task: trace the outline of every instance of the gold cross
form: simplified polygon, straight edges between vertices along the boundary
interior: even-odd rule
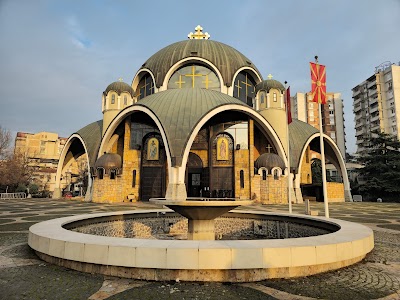
[[[182,81],[182,75],[179,75],[179,81],[175,82],[175,83],[179,85],[179,89],[183,88],[182,87],[182,84],[186,82]]]
[[[268,151],[269,154],[272,148],[269,143],[268,146],[266,148]]]
[[[268,77],[268,79],[272,79],[273,78],[272,74],[270,74],[266,77]]]
[[[195,33],[191,32],[188,34],[188,38],[191,39],[209,39],[210,37],[210,36],[207,32],[205,33],[202,32],[203,28],[199,25],[195,28]]]
[[[119,77],[118,81],[121,82],[123,81],[122,77]]]
[[[207,90],[210,82],[211,83],[213,82],[208,79],[208,74],[204,76],[206,77],[205,81],[201,82],[204,83],[205,83],[206,87]]]
[[[246,81],[244,82],[243,80],[242,82],[246,87],[246,99],[248,95],[248,87],[251,86],[252,86],[252,85],[248,83],[248,78],[246,73]]]
[[[239,98],[240,96],[240,89],[243,87],[240,87],[240,83],[238,79],[237,83],[238,84],[234,86],[238,88],[237,90],[238,96]]]
[[[150,88],[149,89],[151,94],[153,92],[154,88],[153,82],[151,79],[150,84]]]
[[[147,96],[147,91],[146,87],[149,85],[151,86],[151,79],[150,82],[147,82],[147,76],[145,79],[145,83],[142,87],[144,90],[144,96]],[[149,88],[151,89],[151,87]]]
[[[195,84],[194,85],[195,81],[195,77],[201,77],[204,75],[200,74],[195,74],[195,67],[193,64],[192,69],[192,74],[185,74],[184,76],[188,77],[192,77],[192,88],[194,88]]]

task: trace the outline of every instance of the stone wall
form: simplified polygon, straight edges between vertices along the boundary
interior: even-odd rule
[[[267,175],[266,180],[263,180],[262,175],[257,174],[253,178],[252,182],[252,186],[255,197],[256,202],[264,204],[284,204],[288,203],[287,187],[288,181],[287,176],[280,176],[278,180],[275,180],[273,175]]]
[[[119,175],[114,179],[110,179],[109,174],[105,174],[103,179],[99,179],[97,176],[93,181],[93,202],[105,203],[118,202],[122,202],[121,198],[122,192],[122,179]]]
[[[327,182],[327,188],[328,198],[329,202],[345,202],[344,188],[344,184],[343,183],[331,182]]]
[[[235,187],[235,197],[243,199],[251,199],[250,191],[251,192],[250,182],[249,161],[249,150],[247,149],[234,150],[234,165]],[[240,181],[240,173],[243,169],[244,175],[244,188],[241,188]]]
[[[130,120],[126,118],[125,122],[125,126],[123,160],[122,185],[123,185],[121,198],[119,202],[130,200],[129,201],[135,202],[139,200],[140,173],[140,167],[141,151],[134,149],[130,149],[131,127]],[[136,172],[135,186],[133,188],[133,173],[134,169]]]

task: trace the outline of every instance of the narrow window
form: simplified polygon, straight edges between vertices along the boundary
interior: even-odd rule
[[[115,102],[115,95],[112,95],[111,105],[112,104],[116,103]]]
[[[133,170],[132,186],[133,187],[137,186],[136,185],[136,170]]]
[[[266,180],[267,176],[267,174],[266,170],[262,170],[262,179],[265,180]]]
[[[278,170],[275,169],[274,172],[274,180],[278,180],[279,179]]]
[[[127,97],[125,94],[124,99],[124,104],[126,107],[127,103]]]
[[[276,102],[277,102],[277,94],[275,93],[273,93],[273,101]]]
[[[98,168],[97,170],[98,174],[98,178],[100,179],[103,179],[104,175],[104,169],[103,168]]]
[[[240,172],[240,187],[243,188],[244,188],[244,172],[242,169]]]
[[[111,170],[110,173],[110,179],[115,179],[116,177],[116,170]]]

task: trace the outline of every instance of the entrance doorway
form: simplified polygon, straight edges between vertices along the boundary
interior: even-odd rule
[[[140,197],[142,201],[147,201],[151,198],[161,198],[165,196],[166,182],[166,165],[165,167],[166,160],[165,149],[160,134],[156,133],[150,133],[145,136],[143,140],[143,144],[141,156],[142,157],[140,189]]]
[[[203,181],[204,180],[203,175],[203,165],[202,161],[200,157],[194,153],[190,152],[189,154],[186,172],[186,179],[187,193],[188,197],[197,197],[204,196],[203,191],[204,186]]]

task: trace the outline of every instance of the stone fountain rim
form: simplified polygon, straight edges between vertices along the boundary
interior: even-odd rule
[[[119,216],[123,219],[124,215],[172,212],[168,209],[156,209],[152,210],[138,210],[78,215],[50,220],[38,223],[29,228],[28,244],[41,259],[51,263],[81,271],[121,277],[150,280],[168,280],[201,281],[243,282],[258,281],[270,278],[286,278],[310,275],[340,268],[353,264],[361,260],[374,248],[373,231],[366,226],[341,220],[292,214],[270,213],[263,211],[232,211],[236,215],[277,215],[332,223],[340,227],[338,231],[320,236],[274,240],[214,240],[210,241],[176,240],[153,240],[97,236],[70,231],[64,228],[67,224],[93,218]]]

